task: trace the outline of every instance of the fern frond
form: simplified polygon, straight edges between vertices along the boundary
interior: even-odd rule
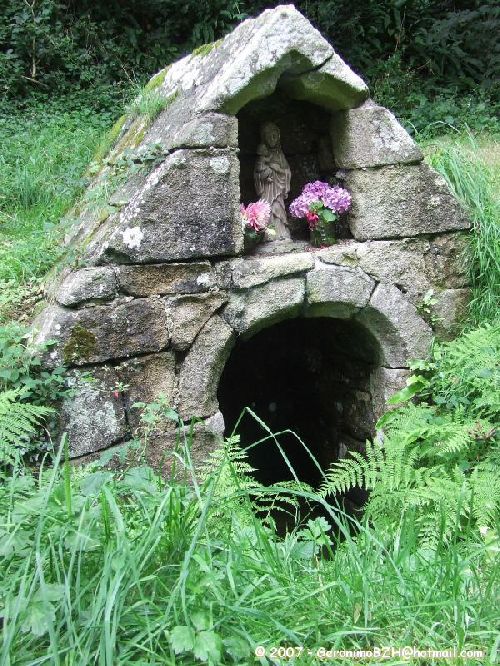
[[[25,394],[19,388],[0,392],[0,464],[14,464],[26,449],[31,438],[35,433],[40,423],[46,416],[54,411],[52,408],[35,405],[21,401]]]
[[[472,502],[472,512],[479,526],[485,526],[493,528],[496,524],[499,518],[500,510],[500,477],[497,468],[480,465],[472,472],[470,479]]]

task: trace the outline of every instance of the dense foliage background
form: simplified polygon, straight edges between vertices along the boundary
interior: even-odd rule
[[[107,108],[135,83],[140,84],[155,71],[201,44],[217,39],[231,30],[238,21],[280,3],[267,0],[213,0],[209,2],[164,0],[114,0],[104,3],[93,0],[3,0],[0,15],[0,86],[6,103],[24,104],[35,95],[43,99],[71,91],[99,90],[88,98],[94,107]],[[480,129],[491,126],[498,101],[498,81],[499,49],[496,37],[500,27],[500,8],[494,0],[356,0],[298,0],[295,4],[321,31],[347,61],[370,82],[375,98],[396,110],[409,126],[419,130],[432,122],[453,124],[472,109]]]

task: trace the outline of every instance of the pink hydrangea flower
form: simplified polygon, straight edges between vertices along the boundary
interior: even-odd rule
[[[327,189],[324,193],[321,198],[322,201],[325,206],[335,212],[341,214],[346,212],[350,208],[352,200],[351,196],[347,190],[338,186],[335,186]]]
[[[241,204],[240,209],[242,221],[245,226],[256,232],[262,232],[270,222],[271,212],[271,208],[269,203],[263,200],[256,201],[258,202],[251,203],[246,206]]]

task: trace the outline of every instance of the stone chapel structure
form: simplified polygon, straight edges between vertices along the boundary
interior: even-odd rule
[[[470,295],[462,257],[470,224],[441,177],[425,163],[420,150],[390,112],[370,101],[367,86],[341,59],[313,26],[291,5],[283,5],[242,23],[220,43],[205,47],[166,68],[152,79],[145,94],[163,98],[163,110],[150,122],[145,114],[132,114],[120,121],[118,136],[77,208],[78,218],[68,232],[68,260],[53,277],[48,290],[49,303],[35,322],[37,341],[57,340],[44,357],[47,365],[66,364],[74,392],[63,404],[61,429],[68,432],[71,456],[80,459],[131,440],[141,414],[132,404],[152,401],[161,393],[185,420],[197,419],[193,457],[201,461],[221,434],[231,432],[243,407],[248,405],[273,429],[296,428],[324,467],[351,448],[361,449],[391,393],[404,386],[410,360],[427,356],[432,336],[451,337]],[[352,207],[341,224],[338,244],[322,249],[310,247],[305,227],[291,227],[291,239],[266,242],[246,253],[239,206],[256,200],[254,171],[260,126],[269,120],[279,126],[282,148],[291,172],[289,203],[307,182],[319,179],[339,183],[352,194]],[[148,455],[158,460],[173,446],[174,432],[164,431],[151,438]],[[437,302],[433,316],[425,296],[432,289]],[[246,439],[260,435],[242,422]],[[265,455],[256,465],[271,465]]]

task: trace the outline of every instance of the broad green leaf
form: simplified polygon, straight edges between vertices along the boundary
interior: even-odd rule
[[[0,530],[0,556],[8,558],[14,553],[18,555],[25,554],[29,551],[32,545],[32,534],[27,530],[16,529],[10,532],[2,530]]]
[[[44,584],[43,588],[39,588],[33,597],[33,601],[49,602],[62,600],[65,590],[64,585],[58,584],[52,584],[48,583]]]
[[[396,404],[408,401],[421,391],[427,385],[427,380],[423,377],[419,375],[412,375],[407,381],[407,386],[392,396],[387,402],[390,404]]]
[[[251,649],[247,641],[238,636],[231,636],[223,641],[226,652],[231,656],[235,663],[243,663],[250,657]]]
[[[93,496],[98,495],[102,487],[107,481],[111,479],[113,475],[109,472],[103,471],[99,471],[89,474],[82,480],[81,485],[81,493],[85,496]]]
[[[337,216],[330,210],[326,208],[320,212],[321,217],[327,222],[332,222],[336,220]]]
[[[194,648],[194,654],[196,658],[203,662],[211,662],[216,664],[220,664],[221,657],[222,643],[220,636],[213,631],[202,631],[196,636]]]
[[[192,613],[190,617],[195,627],[198,631],[205,630],[209,629],[211,625],[210,618],[207,612],[202,610],[199,610]]]
[[[182,652],[191,651],[194,649],[195,641],[195,634],[193,629],[184,625],[180,625],[175,627],[174,627],[170,635],[170,642],[175,654],[178,654]]]
[[[39,637],[44,635],[48,631],[51,624],[55,619],[55,611],[53,606],[51,603],[42,601],[31,601],[25,612],[25,618],[21,628],[24,633],[30,632],[34,635]]]
[[[157,491],[157,486],[153,470],[149,467],[144,466],[142,467],[134,467],[128,470],[120,486],[126,489],[153,493]]]

